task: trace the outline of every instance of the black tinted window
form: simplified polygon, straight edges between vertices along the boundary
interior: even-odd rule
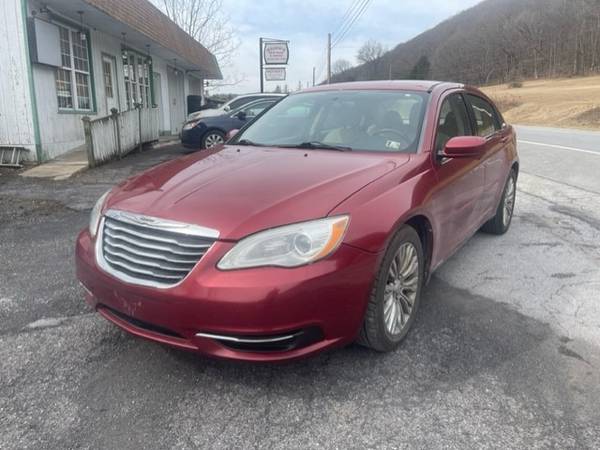
[[[435,148],[437,153],[441,152],[444,148],[447,142],[453,137],[471,135],[471,132],[466,107],[461,95],[453,94],[444,100],[441,108],[438,125]]]
[[[478,136],[485,137],[490,135],[497,131],[501,128],[500,121],[495,110],[489,102],[479,97],[471,95],[467,95],[467,97],[472,109],[475,121],[476,129],[476,133]]]

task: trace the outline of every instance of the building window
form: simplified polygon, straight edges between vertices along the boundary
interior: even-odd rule
[[[92,110],[92,106],[90,80],[90,69],[87,39],[86,34],[77,30],[61,25],[59,25],[62,67],[56,69],[56,85],[58,104],[59,109],[64,110],[82,110],[87,111]]]
[[[112,75],[112,67],[110,62],[103,60],[102,64],[103,70],[103,75],[105,90],[105,94],[107,98],[114,98],[114,93]]]
[[[150,73],[152,66],[152,61],[150,57],[141,55],[132,50],[124,49],[122,52],[127,105],[128,109],[132,109],[139,105],[144,108],[148,108],[152,107],[152,98],[150,78]]]

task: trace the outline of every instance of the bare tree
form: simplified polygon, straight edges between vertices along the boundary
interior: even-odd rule
[[[337,59],[333,64],[332,69],[332,73],[335,74],[339,74],[348,70],[352,67],[352,65],[348,60],[344,59]]]
[[[374,61],[382,57],[386,50],[384,48],[382,44],[376,41],[371,39],[369,40],[359,49],[356,57],[359,62],[364,63],[369,63]]]
[[[224,11],[222,0],[153,0],[157,7],[161,10],[187,33],[209,50],[216,58],[221,68],[227,68],[231,65],[240,43],[233,28],[230,23],[230,19]],[[244,80],[227,80],[212,84],[224,86],[236,84]]]

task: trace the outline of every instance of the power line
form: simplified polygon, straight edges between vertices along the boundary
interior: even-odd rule
[[[331,46],[334,47],[344,40],[344,39],[357,21],[361,18],[364,13],[372,0],[363,0],[363,1],[359,8],[345,28],[335,40]]]
[[[357,10],[357,6],[364,0],[354,0],[346,10],[338,26],[333,35],[335,35],[347,26],[347,21]],[[328,51],[324,50],[320,55],[317,61],[321,61],[317,63],[319,68],[317,77],[316,77],[319,81],[324,70],[327,63],[326,59]]]
[[[356,4],[356,8],[353,9],[352,13],[348,15],[347,19],[342,25],[335,33],[335,40],[334,44],[337,45],[341,39],[349,30],[369,0],[359,0]]]
[[[354,0],[352,4],[350,6],[346,11],[338,27],[332,34],[335,35],[346,25],[346,21],[354,11],[355,9],[359,4],[362,0]]]
[[[342,41],[352,28],[356,22],[360,19],[372,0],[354,0],[346,11],[339,26],[333,36],[337,35],[334,42],[332,43],[330,48],[334,47]],[[319,69],[317,79],[320,79],[327,64],[327,60],[319,65]],[[326,55],[322,55],[324,58]]]

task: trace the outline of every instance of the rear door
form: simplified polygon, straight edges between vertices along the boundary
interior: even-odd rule
[[[433,167],[438,180],[437,187],[432,197],[432,203],[436,216],[441,218],[437,226],[440,246],[437,260],[442,261],[449,257],[462,242],[473,234],[479,224],[482,213],[481,200],[484,183],[484,168],[481,160],[477,158],[459,158],[451,159],[441,156],[446,144],[453,137],[473,134],[466,105],[461,93],[452,93],[442,101],[438,114],[438,118],[433,159]]]
[[[503,125],[499,115],[489,101],[479,96],[468,93],[465,97],[471,116],[475,134],[485,138],[488,142],[485,153],[482,159],[484,167],[484,188],[482,194],[482,215],[489,218],[495,211],[506,180],[508,163],[506,146],[509,145],[510,131]]]

